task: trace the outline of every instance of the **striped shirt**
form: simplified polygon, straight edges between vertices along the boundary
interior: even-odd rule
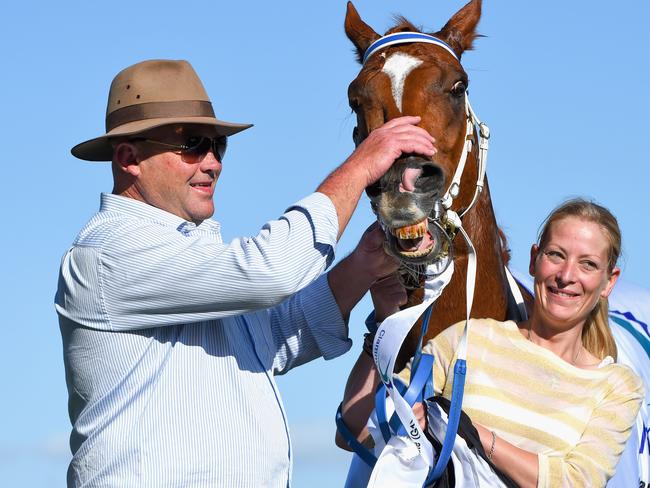
[[[513,321],[501,322],[490,319],[473,319],[469,337],[466,383],[462,409],[475,421],[488,428],[507,441],[525,450],[538,454],[539,472],[538,487],[601,487],[612,476],[641,404],[643,393],[642,381],[629,369],[606,358],[597,369],[580,369],[566,362],[550,351],[527,340]],[[464,326],[462,322],[449,328],[425,345],[423,350],[435,356],[434,373],[434,390],[450,400],[456,349]],[[408,379],[408,369],[399,374]]]
[[[346,327],[323,272],[333,259],[338,227],[336,209],[326,196],[316,193],[298,202],[279,218],[266,224],[257,236],[222,243],[219,224],[209,219],[197,226],[169,213],[130,198],[103,193],[99,212],[90,219],[63,257],[55,303],[62,335],[72,431],[70,441],[73,457],[68,470],[68,485],[75,487],[116,486],[161,487],[165,486],[286,487],[290,485],[291,447],[286,416],[273,376],[320,356],[330,359],[347,351],[350,346]]]

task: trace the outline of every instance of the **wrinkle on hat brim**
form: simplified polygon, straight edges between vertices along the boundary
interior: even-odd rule
[[[124,124],[118,127],[104,135],[81,143],[73,147],[71,150],[72,155],[80,159],[88,161],[100,162],[111,161],[113,154],[113,149],[111,143],[111,138],[134,135],[152,129],[168,125],[185,124],[197,124],[214,126],[216,135],[230,136],[247,129],[253,126],[253,124],[242,124],[223,121],[210,117],[190,117],[184,118],[181,117],[172,119],[167,118],[142,120]]]

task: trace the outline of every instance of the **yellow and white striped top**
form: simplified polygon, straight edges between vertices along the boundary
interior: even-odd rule
[[[629,436],[643,397],[642,381],[626,366],[615,364],[609,356],[595,369],[580,369],[566,362],[550,351],[527,340],[523,337],[514,321],[500,322],[490,319],[472,319],[467,357],[467,372],[463,409],[473,420],[494,431],[498,436],[523,449],[538,454],[539,464],[538,487],[581,486],[602,487],[614,473],[616,465]],[[453,368],[456,358],[455,353],[465,322],[450,327],[424,346],[424,351],[434,355],[434,386],[436,393],[450,399],[453,380]],[[408,381],[408,368],[399,374]]]

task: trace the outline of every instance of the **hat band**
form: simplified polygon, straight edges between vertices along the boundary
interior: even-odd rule
[[[119,109],[107,115],[106,120],[106,130],[109,132],[117,127],[131,122],[157,118],[203,117],[209,117],[216,118],[211,103],[208,101],[187,100],[187,101],[151,102],[128,106]]]

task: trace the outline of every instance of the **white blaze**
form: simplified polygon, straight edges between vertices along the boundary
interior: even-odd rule
[[[395,53],[388,58],[385,62],[382,71],[388,75],[390,79],[392,92],[396,105],[400,112],[402,111],[402,102],[404,82],[409,73],[423,62],[412,56],[401,53]]]

